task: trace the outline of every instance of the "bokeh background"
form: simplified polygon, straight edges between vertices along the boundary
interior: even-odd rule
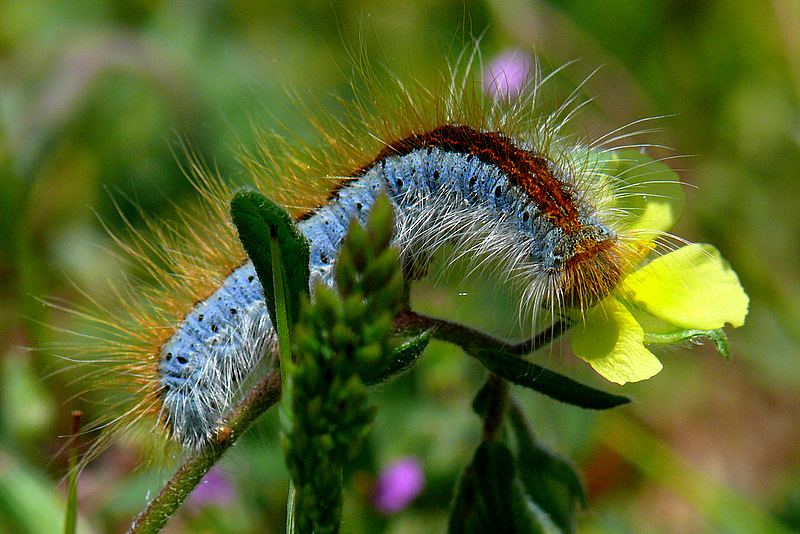
[[[78,329],[75,317],[41,303],[40,297],[84,304],[122,270],[106,228],[119,233],[126,219],[139,228],[143,216],[169,217],[175,203],[191,202],[195,193],[181,171],[184,143],[234,181],[247,182],[238,147],[254,145],[254,126],[283,127],[305,139],[285,88],[348,97],[353,49],[365,49],[369,61],[428,80],[478,34],[485,59],[509,49],[538,54],[545,70],[575,60],[556,84],[575,88],[599,67],[580,90],[593,98],[581,120],[587,134],[599,135],[643,117],[659,116],[658,130],[638,141],[670,146],[661,156],[686,155],[671,162],[687,185],[688,207],[674,233],[693,241],[712,242],[733,265],[752,300],[746,326],[730,333],[734,357],[726,362],[705,345],[660,352],[665,371],[646,383],[610,387],[567,353],[549,352],[548,363],[587,382],[635,397],[634,405],[606,413],[586,413],[526,391],[514,391],[531,418],[542,443],[571,459],[584,475],[590,501],[578,524],[580,533],[800,532],[800,253],[800,111],[800,5],[794,0],[750,2],[740,0],[466,1],[278,1],[153,0],[109,1],[3,0],[0,11],[0,532],[51,533],[61,529],[66,461],[59,451],[70,428],[70,410],[82,409],[90,420],[100,408],[75,396],[89,388],[50,348],[66,330]],[[468,405],[484,374],[480,366],[449,346],[438,345],[410,373],[376,391],[379,414],[370,443],[350,474],[346,514],[350,532],[442,532],[455,479],[477,442],[480,428]],[[281,532],[285,515],[286,478],[272,414],[230,452],[205,488],[169,525],[168,532]],[[84,471],[81,481],[81,527],[87,532],[122,532],[170,473],[169,463],[147,461],[136,443],[118,443]],[[502,296],[480,303],[480,288],[424,288],[419,291],[420,306],[506,335],[517,316]],[[387,515],[377,512],[369,497],[374,478],[390,462],[407,457],[425,473],[423,493],[404,510]],[[330,113],[340,113],[332,98]]]

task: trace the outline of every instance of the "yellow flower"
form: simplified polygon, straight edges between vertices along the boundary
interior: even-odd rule
[[[628,274],[611,294],[585,313],[572,333],[572,345],[574,353],[589,363],[597,372],[610,381],[621,384],[650,378],[662,369],[662,363],[645,345],[681,341],[701,336],[712,337],[722,353],[728,352],[721,329],[727,323],[736,328],[744,323],[749,301],[736,274],[713,246],[705,244],[690,244],[658,257]],[[649,247],[652,240],[673,224],[682,207],[683,199],[676,175],[660,162],[653,162],[644,156],[628,151],[621,154],[611,154],[599,162],[605,172],[641,186],[642,190],[633,201],[639,202],[637,220],[630,225],[642,247]],[[661,190],[646,198],[648,189]]]

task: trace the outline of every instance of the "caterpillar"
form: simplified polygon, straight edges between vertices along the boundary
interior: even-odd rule
[[[493,269],[521,288],[520,306],[532,315],[553,315],[565,307],[584,311],[614,288],[624,271],[639,255],[617,202],[625,186],[598,168],[597,157],[604,148],[562,132],[580,107],[575,93],[553,112],[541,111],[541,91],[547,81],[536,67],[514,97],[487,92],[478,47],[463,52],[435,90],[397,78],[384,86],[365,74],[367,89],[359,93],[348,120],[337,122],[317,117],[310,120],[320,134],[321,146],[313,151],[288,145],[275,136],[263,135],[263,152],[245,154],[254,186],[291,208],[313,205],[297,215],[297,228],[309,241],[311,284],[331,284],[338,251],[351,219],[364,223],[377,196],[387,194],[395,213],[394,240],[409,281],[423,277],[435,256],[467,260],[474,269]],[[118,287],[116,309],[107,308],[96,318],[112,335],[89,350],[98,354],[117,353],[124,363],[120,388],[127,388],[133,402],[112,425],[121,430],[136,421],[151,421],[148,431],[166,432],[186,449],[196,450],[212,439],[243,384],[259,365],[271,365],[276,349],[275,334],[254,267],[241,248],[226,211],[233,187],[195,164],[193,178],[202,198],[200,208],[180,215],[178,224],[151,222],[151,232],[118,242],[157,281],[156,285]],[[303,186],[311,182],[329,185],[328,197],[310,204]]]

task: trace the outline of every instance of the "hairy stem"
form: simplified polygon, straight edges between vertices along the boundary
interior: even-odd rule
[[[219,441],[190,456],[137,518],[128,534],[153,534],[161,530],[189,494],[228,449],[252,424],[260,415],[277,403],[281,396],[281,372],[276,370],[260,381],[236,407],[222,426],[225,436],[221,433]],[[401,335],[416,336],[428,330],[432,330],[432,337],[455,344],[469,351],[485,348],[497,349],[514,354],[525,354],[541,348],[564,332],[571,325],[563,321],[556,322],[551,327],[529,340],[513,344],[465,326],[405,310],[394,321],[394,331]]]
[[[72,428],[71,443],[69,447],[69,467],[68,486],[67,501],[64,528],[64,534],[73,534],[76,532],[77,520],[77,487],[79,471],[77,468],[79,459],[79,451],[75,439],[80,430],[82,412],[75,409],[72,413]]]
[[[523,355],[537,350],[547,345],[566,331],[573,324],[569,321],[559,320],[535,336],[519,343],[511,343],[466,326],[407,310],[401,313],[395,320],[395,330],[402,335],[417,335],[421,332],[431,329],[433,338],[452,343],[462,348],[467,352],[472,352],[478,349],[489,349],[498,350],[515,355]]]
[[[287,362],[291,361],[291,344],[289,335],[289,325],[286,304],[286,297],[284,289],[284,277],[280,253],[280,247],[277,235],[277,229],[273,226],[270,227],[271,252],[273,283],[275,297],[276,317],[275,326],[278,338],[279,362]],[[289,378],[286,365],[281,365],[281,371],[284,387],[288,392],[289,386],[288,382]]]
[[[255,386],[226,419],[222,427],[226,431],[220,433],[219,440],[215,443],[210,444],[197,453],[190,456],[137,518],[129,530],[129,534],[153,534],[159,532],[189,494],[213,465],[220,459],[223,454],[253,423],[260,415],[272,406],[281,398],[281,381],[280,372],[276,370],[272,372]]]
[[[509,403],[509,383],[505,380],[491,373],[487,381],[488,389],[488,401],[484,415],[483,428],[483,437],[484,441],[495,441],[500,439]]]

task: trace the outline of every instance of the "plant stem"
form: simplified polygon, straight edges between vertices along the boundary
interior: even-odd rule
[[[500,439],[509,402],[509,382],[491,373],[487,381],[488,389],[488,402],[484,416],[483,431],[483,437],[484,441],[495,441]]]
[[[291,362],[291,349],[288,319],[284,286],[284,277],[280,253],[280,246],[278,240],[276,227],[270,226],[271,254],[273,282],[276,310],[276,318],[275,325],[278,339],[279,355],[279,362]],[[281,365],[281,373],[283,382],[284,390],[288,392],[290,388],[289,382],[290,378],[286,365]]]
[[[69,471],[64,532],[66,534],[73,534],[76,532],[77,516],[77,486],[79,471],[77,467],[79,454],[78,447],[75,440],[80,430],[80,422],[83,415],[81,411],[76,410],[72,412],[73,424],[68,466]]]
[[[255,419],[279,400],[281,395],[281,381],[279,371],[273,371],[255,386],[226,419],[222,427],[231,432],[215,443],[210,444],[197,453],[190,456],[137,518],[129,531],[129,534],[155,534],[161,530],[180,505],[208,471],[220,458],[227,449],[251,426]]]
[[[241,401],[226,420],[223,427],[231,430],[230,435],[190,456],[137,518],[128,534],[155,534],[161,529],[207,472],[221,457],[226,450],[248,429],[257,418],[280,400],[282,387],[281,372],[274,371],[253,387],[249,394]],[[525,354],[541,348],[566,330],[570,325],[563,321],[556,322],[548,329],[531,339],[515,344],[507,342],[462,325],[429,317],[410,311],[400,313],[395,321],[395,330],[398,334],[413,336],[432,329],[434,338],[453,343],[464,348],[494,348],[516,354]]]
[[[286,534],[295,534],[295,524],[296,496],[297,493],[293,482],[290,477],[289,482],[289,486],[287,502]]]
[[[549,327],[532,338],[518,343],[511,343],[484,333],[470,327],[428,316],[408,310],[399,314],[394,323],[396,331],[403,335],[417,335],[421,332],[432,329],[432,336],[437,339],[449,342],[461,347],[468,352],[475,349],[490,349],[499,350],[516,355],[523,355],[537,350],[547,345],[566,331],[573,324],[565,320],[558,320]]]

